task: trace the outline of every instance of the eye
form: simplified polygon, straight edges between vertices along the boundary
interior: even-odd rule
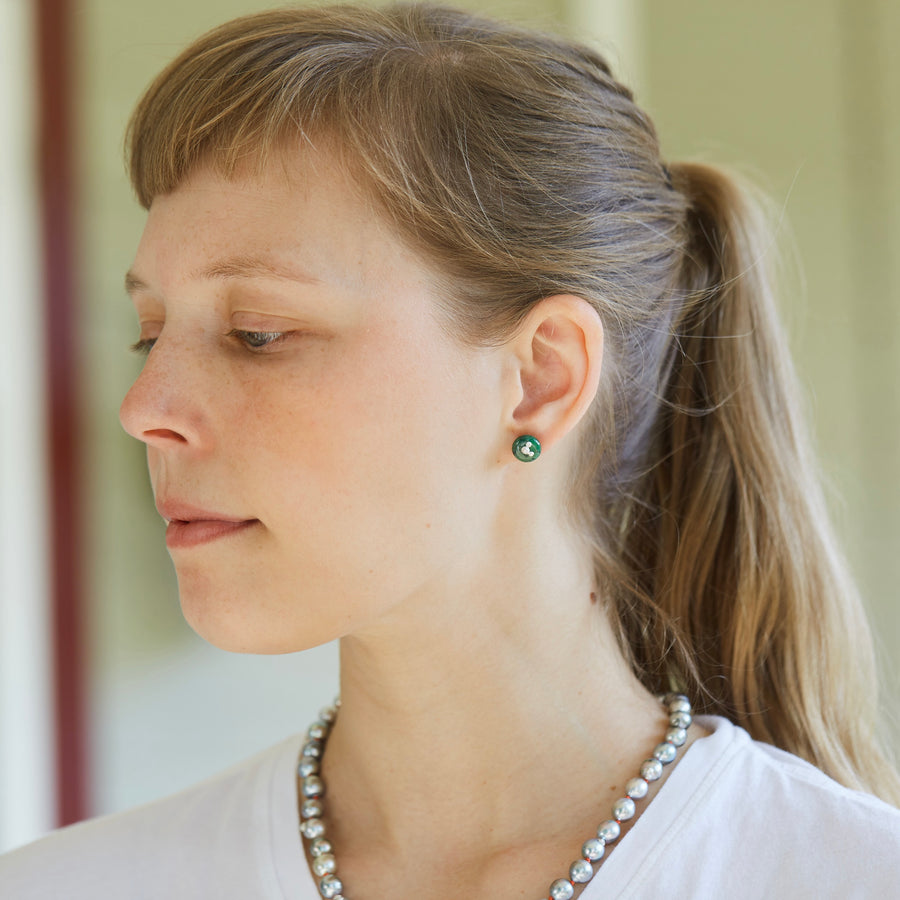
[[[249,331],[233,329],[228,332],[228,337],[235,337],[251,349],[261,349],[279,343],[284,340],[287,334],[287,332]]]
[[[248,331],[233,329],[227,333],[228,337],[237,338],[249,348],[256,350],[279,343],[287,337],[288,332],[274,332]],[[130,345],[129,349],[133,352],[142,355],[149,354],[156,342],[157,338],[143,338]]]

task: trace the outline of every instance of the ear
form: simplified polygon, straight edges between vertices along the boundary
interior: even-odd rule
[[[539,302],[531,310],[509,345],[514,354],[516,368],[508,422],[513,439],[520,434],[529,434],[538,438],[544,448],[550,447],[573,429],[588,410],[597,392],[603,354],[603,327],[597,311],[584,299],[570,295],[554,295]]]

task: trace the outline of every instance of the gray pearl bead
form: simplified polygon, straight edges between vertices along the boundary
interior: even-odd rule
[[[590,863],[584,859],[575,860],[570,866],[569,871],[569,877],[573,883],[586,883],[590,881],[593,876],[594,872]]]
[[[314,840],[313,840],[310,846],[310,855],[314,858],[324,854],[328,854],[332,852],[333,848],[331,842],[325,838],[319,838]]]
[[[592,838],[585,842],[582,847],[582,856],[587,860],[592,861],[596,861],[602,858],[605,852],[605,841],[598,838]]]
[[[607,843],[614,841],[620,836],[620,826],[618,822],[614,820],[608,820],[599,827],[597,832],[598,838]]]
[[[314,840],[323,837],[325,833],[325,828],[323,820],[314,818],[305,820],[300,825],[300,831],[307,840]]]
[[[302,756],[298,764],[298,775],[302,778],[319,773],[319,761],[315,758],[307,756]]]
[[[336,875],[331,874],[322,878],[319,884],[319,889],[322,896],[328,900],[335,900],[336,897],[341,894],[343,887],[342,883]]]
[[[687,729],[692,723],[692,715],[688,712],[675,712],[670,715],[669,720],[670,725],[673,727]]]
[[[661,777],[663,770],[663,764],[657,759],[653,758],[644,761],[641,767],[640,774],[643,779],[649,782],[657,780]]]
[[[677,747],[683,746],[686,741],[687,734],[685,728],[673,728],[668,729],[665,735],[665,740]]]
[[[336,873],[336,860],[333,854],[326,853],[318,856],[313,859],[312,868],[315,874],[320,877]]]
[[[633,800],[629,797],[624,797],[616,801],[613,806],[613,813],[615,818],[620,822],[632,818],[635,813],[635,805]]]
[[[307,733],[309,738],[315,740],[323,740],[328,736],[329,726],[325,722],[317,721],[310,726]]]
[[[322,780],[317,775],[310,775],[303,779],[301,788],[303,796],[307,798],[318,798],[325,794],[325,786]]]
[[[585,859],[576,859],[569,868],[569,878],[577,884],[587,884],[594,876],[594,867]]]
[[[668,742],[658,744],[653,753],[653,756],[662,763],[665,764],[671,763],[676,757],[676,749],[674,745]]]
[[[332,706],[322,708],[319,714],[319,718],[326,723],[330,724],[334,722],[336,718],[337,712],[336,708]]]
[[[551,884],[550,891],[550,896],[551,900],[570,900],[574,895],[574,888],[571,882],[565,879],[558,879]]]
[[[319,799],[306,799],[301,806],[301,816],[303,819],[316,818],[321,818],[324,812],[324,805]]]
[[[674,713],[681,712],[690,713],[692,708],[688,698],[683,695],[672,695],[672,697],[667,699],[667,705],[670,713]]]
[[[633,778],[626,783],[626,793],[628,797],[636,800],[644,798],[647,795],[649,787],[648,782],[643,778]]]
[[[323,742],[318,740],[309,740],[304,746],[302,752],[302,756],[318,759],[321,757],[324,747]]]

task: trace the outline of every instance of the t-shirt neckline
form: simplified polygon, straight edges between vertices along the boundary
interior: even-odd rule
[[[639,877],[649,856],[663,851],[667,845],[678,838],[677,819],[690,815],[702,805],[705,785],[715,781],[727,765],[734,739],[739,729],[726,719],[715,716],[697,716],[694,720],[710,733],[694,741],[678,761],[657,794],[621,841],[610,848],[609,855],[581,895],[580,900],[600,900],[626,891],[635,878]],[[303,737],[302,733],[285,741],[272,769],[268,817],[273,864],[284,900],[319,900],[319,889],[307,863],[305,850],[299,831],[299,814],[296,791],[296,765]],[[598,825],[603,818],[598,811]]]

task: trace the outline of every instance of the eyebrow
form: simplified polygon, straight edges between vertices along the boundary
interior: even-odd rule
[[[145,292],[149,291],[149,287],[146,283],[136,276],[130,269],[125,276],[125,290],[130,295],[140,292]]]
[[[290,268],[262,258],[246,256],[240,256],[217,261],[193,273],[192,279],[210,280],[215,279],[227,279],[272,278],[310,284],[320,283],[318,279],[301,270]],[[128,294],[151,291],[149,285],[136,275],[132,270],[125,275],[125,289]]]

